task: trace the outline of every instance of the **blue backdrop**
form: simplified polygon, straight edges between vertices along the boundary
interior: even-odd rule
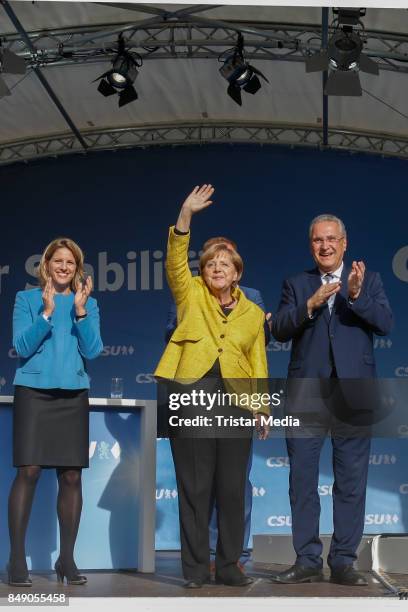
[[[307,236],[310,219],[326,211],[342,217],[348,230],[348,260],[363,259],[369,268],[380,271],[396,317],[396,326],[391,338],[376,339],[376,358],[381,377],[408,377],[406,308],[408,284],[408,208],[401,205],[405,198],[407,163],[401,160],[334,152],[238,145],[145,149],[67,157],[1,168],[0,317],[0,394],[11,394],[16,357],[11,345],[11,320],[15,292],[35,283],[34,268],[45,245],[59,234],[71,237],[82,246],[95,281],[95,296],[100,304],[104,355],[89,364],[93,396],[109,396],[111,377],[118,376],[124,378],[124,397],[154,398],[156,390],[151,374],[162,352],[166,314],[170,300],[163,269],[168,225],[175,222],[180,203],[193,186],[210,181],[216,188],[214,206],[194,218],[190,256],[192,269],[197,270],[197,254],[204,240],[213,235],[228,235],[236,241],[245,263],[242,284],[260,289],[268,309],[277,310],[282,279],[312,265]],[[408,425],[400,427],[400,439],[384,439],[373,441],[367,501],[366,533],[399,532],[408,530],[408,502],[407,449]],[[256,443],[252,475],[254,494],[252,533],[289,533],[288,466],[284,441],[276,439]],[[159,440],[157,461],[157,548],[178,548],[177,494],[168,440]],[[85,488],[85,501],[104,492],[92,487],[104,477],[107,483],[120,462],[118,436],[97,413],[92,419],[93,454]],[[116,506],[115,521],[131,509],[132,472],[129,468],[120,478],[130,480],[128,499],[118,498],[119,489],[109,488],[109,504],[99,504],[97,499],[82,522],[80,536],[84,540],[94,512],[105,531],[108,552],[105,559],[114,566],[135,565],[131,552],[125,559],[112,549],[112,507]],[[1,416],[0,513],[0,564],[8,554],[6,531],[6,492],[13,475],[10,451],[10,420],[5,410]],[[326,445],[322,458],[320,491],[322,506],[321,532],[331,531],[331,485],[330,448]],[[290,345],[272,341],[267,349],[271,376],[285,377]],[[50,526],[50,550],[56,549],[54,506],[44,512]],[[55,487],[53,475],[47,474],[43,486]],[[84,556],[82,565],[92,566],[92,560]],[[47,505],[45,493],[40,502]]]

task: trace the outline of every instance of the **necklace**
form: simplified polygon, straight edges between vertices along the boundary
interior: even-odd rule
[[[236,300],[233,298],[230,302],[226,303],[220,303],[221,307],[226,308],[230,307],[230,305],[231,307],[233,303],[234,304]]]

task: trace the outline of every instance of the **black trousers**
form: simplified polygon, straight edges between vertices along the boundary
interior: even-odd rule
[[[243,438],[171,438],[171,446],[176,474],[178,491],[182,566],[184,577],[188,579],[205,580],[209,578],[210,551],[209,546],[209,521],[215,497],[217,507],[218,531],[218,539],[216,553],[216,576],[225,580],[236,572],[236,565],[241,555],[244,535],[244,507],[246,472],[251,444],[251,437]]]

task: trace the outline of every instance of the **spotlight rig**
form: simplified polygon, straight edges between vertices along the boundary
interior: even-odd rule
[[[363,8],[340,8],[332,10],[337,17],[334,23],[334,32],[328,42],[327,51],[309,57],[306,61],[306,72],[313,72],[330,70],[324,91],[325,95],[344,96],[362,96],[362,91],[359,75],[359,71],[379,75],[379,65],[362,52],[365,40],[363,38],[364,26],[361,20],[367,10]]]
[[[244,54],[244,40],[243,35],[239,33],[236,47],[227,51],[220,55],[219,61],[225,62],[219,70],[221,74],[229,83],[227,93],[238,105],[242,106],[242,102],[241,89],[253,95],[261,88],[261,83],[257,75],[258,75],[267,82],[269,82],[267,78],[257,69],[249,64],[245,59]]]
[[[142,65],[142,61],[140,57],[130,53],[126,49],[122,33],[118,40],[118,49],[117,54],[112,63],[112,68],[93,81],[101,80],[97,89],[103,96],[107,97],[117,93],[119,97],[119,108],[137,99],[138,95],[133,85],[134,82],[140,72],[136,69]]]
[[[1,69],[0,74],[3,73],[5,74],[24,75],[26,71],[25,59],[21,58],[6,48],[2,48],[1,43],[0,44],[0,65]],[[11,92],[8,87],[6,83],[0,75],[0,98],[11,95]]]

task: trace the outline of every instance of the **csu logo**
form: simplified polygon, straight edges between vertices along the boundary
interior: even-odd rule
[[[154,375],[151,373],[139,373],[136,377],[136,382],[139,383],[154,383],[155,381]]]
[[[266,493],[267,492],[265,488],[261,486],[261,487],[252,486],[253,493],[253,497],[263,497]]]
[[[95,458],[101,460],[108,460],[112,459],[119,460],[121,452],[121,449],[117,441],[112,445],[108,442],[101,440],[103,441],[91,441],[89,447],[89,459]]]
[[[4,386],[6,384],[6,380],[5,378],[0,376],[0,388]]]
[[[370,465],[392,465],[396,463],[398,458],[394,455],[382,454],[372,454],[374,455],[370,455],[369,462]]]
[[[18,358],[18,356],[14,348],[10,348],[8,352],[8,357],[12,359]]]
[[[408,366],[400,366],[395,369],[395,376],[398,377],[408,377]]]
[[[287,352],[291,350],[292,341],[287,342],[283,343],[275,340],[271,340],[267,347],[267,351],[272,352]]]
[[[399,490],[401,494],[408,494],[408,483],[403,483],[402,485],[401,483]]]
[[[101,354],[102,357],[106,357],[111,356],[111,357],[120,356],[126,356],[133,355],[134,351],[134,347],[132,346],[110,345],[106,345],[103,350]]]
[[[320,496],[327,496],[332,495],[332,493],[333,485],[319,485],[318,488],[318,492]]]
[[[381,338],[375,338],[374,341],[374,349],[387,349],[392,347],[392,342],[388,337],[387,339]]]
[[[271,457],[267,458],[266,463],[267,467],[272,468],[289,467],[289,459],[286,455],[282,457]]]
[[[268,516],[267,522],[268,526],[273,527],[284,527],[286,526],[291,527],[292,524],[290,515],[273,515],[269,517]]]
[[[163,489],[156,489],[156,500],[171,500],[176,498],[177,496],[177,490],[175,489],[169,490],[171,489],[165,489],[161,488]]]
[[[392,514],[367,514],[365,517],[365,525],[381,525],[385,524],[390,525],[399,523],[399,516],[396,514],[390,515]]]

